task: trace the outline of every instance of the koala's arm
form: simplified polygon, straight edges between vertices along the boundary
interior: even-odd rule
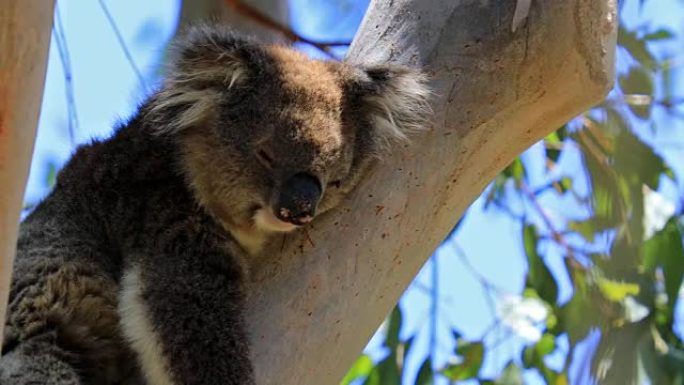
[[[123,278],[120,304],[123,332],[138,356],[143,373],[149,385],[254,385],[254,379],[243,319],[243,299],[240,268],[226,254],[194,245],[173,245],[144,256],[140,264],[130,267]]]

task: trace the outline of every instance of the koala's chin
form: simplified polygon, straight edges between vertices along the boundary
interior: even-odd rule
[[[259,208],[256,212],[253,218],[255,226],[260,230],[264,232],[280,233],[281,232],[290,232],[298,228],[299,226],[295,224],[281,220],[268,208]]]
[[[273,210],[267,207],[261,207],[255,210],[248,224],[243,226],[230,224],[224,222],[224,226],[231,234],[242,248],[251,255],[255,255],[261,252],[265,244],[270,236],[291,232],[301,227],[304,223],[300,224],[296,224],[280,218],[274,214]]]

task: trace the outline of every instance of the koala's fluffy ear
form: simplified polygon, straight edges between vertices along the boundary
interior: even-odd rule
[[[375,131],[375,141],[379,151],[386,150],[392,143],[407,141],[411,133],[425,129],[432,111],[428,102],[432,94],[427,84],[427,78],[424,73],[408,67],[396,65],[378,65],[363,68],[368,78],[355,84],[370,115],[370,119]]]
[[[237,36],[226,28],[205,26],[198,26],[191,29],[172,44],[170,64],[162,88],[153,98],[145,118],[154,124],[157,132],[161,134],[176,132],[212,119],[217,114],[222,92],[245,83],[249,76],[248,53],[259,48],[253,42]]]

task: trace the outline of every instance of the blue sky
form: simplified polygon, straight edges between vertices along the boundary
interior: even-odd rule
[[[149,90],[140,83],[98,1],[59,1],[58,10],[62,28],[56,30],[67,42],[78,123],[73,142],[69,136],[64,70],[53,35],[38,134],[25,201],[33,204],[47,193],[47,178],[51,167],[61,168],[77,144],[109,136],[116,121],[127,118]],[[471,207],[458,233],[437,250],[402,298],[405,320],[403,336],[417,334],[416,351],[423,354],[429,350],[434,324],[428,321],[434,308],[439,315],[436,325],[435,366],[445,365],[453,350],[452,329],[457,329],[467,339],[479,339],[493,322],[493,315],[484,291],[473,270],[508,293],[519,294],[523,288],[526,263],[522,248],[520,224],[501,212],[483,209],[484,200],[480,198]],[[138,68],[150,86],[158,73],[160,56],[165,43],[174,32],[179,8],[176,0],[118,0],[105,2]],[[305,35],[322,40],[350,40],[363,15],[367,1],[339,0],[291,0],[293,27]],[[646,129],[641,129],[645,138],[673,165],[684,165],[682,121],[671,119],[657,109],[654,116],[667,128],[654,134]],[[658,7],[646,6],[644,14],[638,16],[637,1],[627,1],[625,24],[638,20],[651,20],[651,26],[666,25],[684,37],[683,2],[674,0],[657,0]],[[493,375],[507,358],[515,354],[525,342],[518,337],[501,344],[487,357],[484,372]],[[543,166],[537,161],[542,149],[534,146],[524,155],[532,185],[543,184],[547,177]],[[561,251],[550,249],[547,261],[561,283],[560,301],[567,300],[572,293],[562,269]],[[548,194],[540,199],[548,205],[549,215],[560,220],[565,214],[582,215],[571,203]],[[558,172],[576,173],[580,153],[571,150],[563,153]],[[666,182],[663,188],[665,195],[676,201],[684,186]],[[682,38],[659,50],[658,56],[682,50]],[[376,348],[380,339],[374,338],[367,350],[375,356],[383,354]],[[432,302],[433,282],[440,298],[435,308]],[[684,180],[684,168],[676,167],[680,182]],[[508,334],[503,330],[494,334],[493,339],[503,338]],[[413,371],[420,360],[419,353],[412,361]],[[682,79],[677,79],[677,90],[684,90]],[[535,373],[527,373],[527,379],[534,384]],[[471,265],[464,264],[464,255]],[[409,376],[404,383],[412,383]],[[301,47],[313,54],[317,52]]]

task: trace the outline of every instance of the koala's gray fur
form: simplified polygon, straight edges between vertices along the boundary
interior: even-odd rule
[[[335,205],[353,188],[368,165],[393,141],[403,139],[408,131],[421,127],[425,117],[427,92],[422,74],[403,67],[382,65],[368,68],[341,63],[314,61],[288,48],[262,45],[235,36],[219,27],[197,27],[177,43],[172,66],[162,86],[111,138],[80,147],[59,174],[54,191],[22,222],[0,361],[0,385],[54,384],[243,385],[255,384],[244,323],[242,282],[245,261],[276,231],[290,231]]]

